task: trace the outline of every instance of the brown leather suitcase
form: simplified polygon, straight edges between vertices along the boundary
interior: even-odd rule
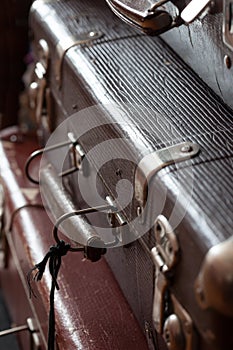
[[[148,345],[152,348],[162,348],[159,335],[163,336],[169,349],[231,349],[233,342],[231,331],[233,322],[232,289],[232,183],[232,111],[162,40],[141,35],[115,18],[107,8],[104,1],[82,3],[75,1],[46,2],[37,0],[31,10],[30,22],[34,35],[34,51],[38,60],[35,66],[35,76],[31,86],[32,106],[34,105],[40,133],[46,141],[53,129],[55,130],[46,147],[46,160],[51,164],[42,166],[40,170],[40,188],[46,205],[54,222],[71,211],[83,208],[109,204],[110,211],[89,215],[91,233],[78,224],[78,218],[73,218],[62,226],[64,232],[72,240],[84,246],[96,248],[97,255],[104,248],[115,245],[115,249],[108,249],[106,258],[144,332],[148,335]],[[77,171],[67,176],[57,176],[69,168]],[[36,181],[39,175],[31,174],[28,162],[27,173]],[[32,154],[31,161],[42,152]]]
[[[52,224],[42,206],[38,187],[31,184],[24,175],[24,165],[29,153],[38,146],[34,136],[24,135],[16,128],[9,128],[1,132],[0,153],[1,160],[0,171],[4,197],[4,202],[1,194],[1,200],[4,222],[1,232],[2,244],[5,237],[5,243],[2,247],[3,258],[0,273],[1,286],[7,303],[14,326],[21,326],[26,325],[26,329],[17,333],[20,343],[20,348],[24,350],[31,349],[47,349],[48,318],[51,277],[47,269],[41,282],[32,286],[37,297],[29,299],[29,290],[27,282],[27,275],[34,264],[42,260],[49,247],[55,243],[52,234]],[[92,263],[84,258],[82,253],[70,253],[63,259],[58,281],[60,289],[55,295],[56,325],[56,338],[57,348],[61,350],[93,349],[136,349],[140,350],[147,349],[146,341],[111,271],[103,259],[97,263]],[[34,173],[38,171],[38,162],[34,167]]]

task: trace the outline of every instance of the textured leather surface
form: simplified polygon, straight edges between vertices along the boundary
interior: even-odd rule
[[[209,14],[202,20],[198,19],[191,24],[187,26],[184,25],[178,28],[175,28],[167,33],[162,35],[163,39],[180,55],[189,66],[193,68],[198,75],[230,106],[233,107],[231,88],[233,76],[232,73],[232,68],[228,69],[224,63],[224,56],[227,54],[232,61],[232,52],[223,42],[222,25],[223,27],[223,14],[221,8],[221,12],[216,14]],[[167,5],[170,12],[174,14],[174,10],[171,5]]]
[[[63,67],[61,91],[57,88],[52,67],[49,76],[55,102],[57,117],[55,125],[76,111],[94,104],[107,102],[128,103],[132,108],[134,113],[125,113],[125,123],[130,125],[133,132],[128,132],[120,125],[116,126],[115,131],[112,127],[96,128],[80,140],[86,153],[94,146],[109,138],[122,137],[128,141],[125,156],[132,153],[136,164],[145,153],[186,140],[198,143],[201,148],[200,154],[191,161],[187,161],[175,167],[171,166],[159,172],[154,182],[153,194],[155,199],[150,209],[152,213],[158,211],[158,203],[167,189],[166,204],[161,214],[169,216],[175,200],[178,185],[182,187],[184,194],[188,193],[190,184],[187,180],[185,170],[192,166],[194,181],[191,204],[186,208],[186,216],[176,230],[179,237],[182,258],[175,271],[174,283],[171,288],[183,305],[192,315],[195,325],[203,335],[211,324],[212,331],[219,339],[219,343],[215,343],[215,348],[231,349],[233,340],[229,330],[233,323],[212,311],[205,312],[198,307],[194,294],[194,282],[205,254],[211,246],[229,237],[232,233],[232,206],[233,190],[231,179],[233,174],[232,159],[232,112],[182,60],[159,39],[136,35],[123,23],[116,18],[111,24],[111,35],[105,31],[108,26],[107,8],[101,13],[101,6],[95,9],[98,16],[96,24],[106,36],[91,45],[72,48],[67,52]],[[153,290],[153,267],[149,252],[154,243],[153,234],[151,232],[143,238],[147,247],[145,251],[139,241],[130,247],[109,251],[107,258],[143,329],[145,321],[151,324],[151,317]],[[123,178],[133,181],[135,170],[135,163],[130,164],[121,159],[110,162],[100,171],[106,185],[106,192],[116,195],[115,187],[119,179],[116,169],[121,169]],[[48,38],[48,43],[54,47],[55,40],[51,30],[43,22],[39,9],[31,15],[31,23],[35,31],[35,42],[44,35]],[[69,1],[69,10],[75,11],[73,16],[83,16],[77,11],[83,11],[80,3]],[[112,124],[118,121],[106,106],[105,113],[100,117]],[[54,8],[59,14],[66,9],[67,2],[61,2],[46,5]],[[213,344],[208,345],[209,339],[203,337],[198,349],[214,348]],[[70,130],[75,130],[77,138],[85,122],[85,117],[80,125],[71,124]],[[131,219],[136,210],[136,202],[126,209],[127,218]],[[85,31],[91,27],[88,21],[80,23],[80,30]],[[184,208],[185,202],[180,196],[179,208]],[[128,37],[119,37],[119,32],[127,31]],[[93,164],[98,168],[98,160],[92,159]],[[66,129],[61,137],[66,137]],[[134,104],[140,105],[134,110]],[[98,5],[104,4],[100,1]]]
[[[222,1],[215,1],[214,9],[204,18],[196,19],[193,23],[174,28],[161,36],[182,58],[229,106],[233,107],[231,94],[232,74],[232,69],[227,68],[224,62],[224,56],[227,55],[232,63],[232,51],[223,41],[223,17],[224,19]],[[175,8],[171,1],[164,5],[164,7],[175,19],[178,7],[181,12],[189,1],[180,0],[178,1],[173,1],[177,7],[177,8]],[[143,12],[150,7],[150,1],[137,1],[131,4],[131,2],[123,1],[133,8],[139,9]]]
[[[58,281],[60,289],[55,298],[56,320],[56,339],[60,350],[95,349],[103,350],[114,349],[147,349],[146,341],[112,273],[104,260],[97,263],[92,263],[84,259],[80,253],[70,253],[63,259]],[[9,259],[9,269],[1,271],[1,282],[3,277],[5,293],[12,316],[14,321],[21,324],[25,321],[21,317],[33,316],[39,320],[44,350],[45,348],[48,321],[47,317],[49,306],[49,293],[51,278],[47,269],[41,282],[33,286],[37,296],[29,302],[27,286],[25,287],[26,274],[34,264],[40,261],[54,241],[51,235],[52,225],[45,211],[37,207],[33,207],[33,203],[40,203],[38,188],[30,183],[25,177],[23,169],[26,158],[38,146],[34,138],[23,136],[13,129],[4,131],[1,135],[0,151],[1,159],[0,171],[1,175],[1,181],[4,186],[6,198],[5,208],[6,222],[8,226],[15,210],[24,204],[32,204],[32,206],[21,210],[14,216],[12,230],[8,240],[12,242],[11,247],[15,260]],[[12,290],[11,282],[19,284],[19,290]],[[10,137],[18,135],[18,142],[10,142]],[[38,162],[33,167],[34,176],[38,170]],[[22,349],[26,350],[29,343],[24,343]],[[21,271],[20,280],[17,270]],[[22,284],[25,288],[21,294]]]

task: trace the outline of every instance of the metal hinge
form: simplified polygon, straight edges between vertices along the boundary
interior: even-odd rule
[[[24,331],[29,331],[30,335],[30,349],[33,350],[40,350],[41,348],[41,344],[40,340],[38,327],[36,321],[32,318],[28,318],[25,325],[17,326],[6,330],[0,331],[0,337],[6,336],[12,334],[18,333]]]
[[[156,331],[162,335],[169,349],[178,350],[192,350],[194,342],[194,333],[192,320],[187,311],[182,306],[170,291],[171,279],[173,275],[173,270],[178,261],[179,255],[179,245],[177,237],[169,223],[163,215],[159,215],[155,222],[154,227],[155,240],[156,242],[155,246],[151,251],[152,259],[155,265],[155,280],[154,289],[153,312],[152,318]]]

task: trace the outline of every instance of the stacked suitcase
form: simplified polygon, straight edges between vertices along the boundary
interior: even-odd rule
[[[39,140],[46,148],[43,164],[39,168],[39,152],[33,154],[27,168],[27,175],[36,183],[40,173],[40,185],[30,184],[22,173],[21,153],[23,162],[37,146],[25,137],[9,132],[3,139],[1,176],[5,191],[6,236],[16,263],[0,273],[8,276],[17,264],[21,280],[25,282],[25,272],[42,259],[53,240],[52,227],[61,216],[84,208],[104,205],[110,209],[80,217],[71,217],[62,227],[64,240],[84,246],[86,259],[83,263],[79,253],[69,253],[63,259],[58,281],[61,290],[55,294],[56,339],[59,349],[122,349],[142,349],[147,346],[151,349],[231,349],[233,341],[231,332],[233,311],[232,298],[232,172],[232,111],[161,39],[140,34],[119,20],[110,11],[104,1],[82,3],[74,0],[64,1],[38,1],[31,6],[30,25],[33,32],[33,50],[35,57],[35,68],[29,93],[33,115],[37,120]],[[46,343],[48,304],[50,279],[47,273],[38,286],[39,300],[30,300],[25,316],[13,303],[14,293],[8,298],[13,317],[18,324],[23,322],[17,315],[36,318],[42,345]],[[6,290],[10,289],[8,278],[3,278]],[[24,289],[18,295],[28,301]],[[58,176],[70,169],[68,176]],[[11,231],[8,224],[14,218]],[[14,165],[9,165],[10,156]],[[42,201],[46,210],[41,209]],[[124,295],[119,291],[118,283]]]

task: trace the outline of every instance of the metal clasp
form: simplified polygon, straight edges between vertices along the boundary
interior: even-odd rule
[[[168,287],[169,283],[169,275],[173,267],[177,261],[178,254],[179,248],[178,242],[176,236],[167,220],[164,216],[160,215],[156,220],[154,226],[154,231],[156,243],[155,247],[151,251],[152,259],[155,265],[155,284],[154,291],[153,314],[153,320],[155,329],[158,333],[162,333],[163,326],[164,322],[165,298],[165,293]]]
[[[155,280],[154,289],[153,312],[152,317],[154,326],[157,332],[162,334],[169,349],[180,350],[190,350],[194,349],[194,333],[192,320],[187,311],[182,306],[171,292],[171,278],[173,275],[173,269],[178,262],[179,254],[179,245],[177,237],[169,223],[163,215],[159,215],[154,224],[154,231],[156,243],[155,247],[151,251],[152,259],[155,265]]]

